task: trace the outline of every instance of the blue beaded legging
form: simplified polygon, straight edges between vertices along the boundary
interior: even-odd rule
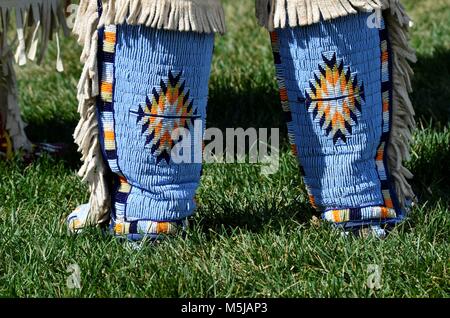
[[[386,151],[390,130],[392,96],[390,56],[388,34],[383,22],[381,29],[368,27],[368,13],[361,13],[304,27],[278,29],[271,33],[271,37],[282,106],[287,119],[288,131],[293,150],[299,161],[311,203],[321,214],[324,219],[348,228],[370,224],[395,224],[403,219],[404,215],[392,186],[386,162]]]
[[[214,39],[214,35],[189,32],[181,32],[152,29],[144,26],[125,25],[107,26],[99,31],[99,65],[101,77],[101,92],[98,102],[98,114],[103,155],[114,176],[114,183],[112,197],[112,223],[126,226],[128,232],[138,233],[148,231],[155,222],[172,222],[185,219],[193,213],[195,206],[194,196],[199,184],[202,165],[196,152],[201,151],[202,137],[206,115],[208,87]],[[181,128],[190,133],[191,141],[187,143],[191,150],[191,159],[181,163],[175,161],[173,156],[174,150],[189,135],[179,136],[174,133]]]

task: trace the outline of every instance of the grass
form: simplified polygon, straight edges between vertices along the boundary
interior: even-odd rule
[[[75,238],[67,236],[64,224],[65,215],[88,198],[87,190],[76,175],[79,159],[74,147],[63,159],[42,158],[27,167],[18,160],[0,163],[0,296],[27,297],[357,297],[448,297],[450,290],[449,244],[450,224],[450,182],[448,170],[450,137],[449,124],[450,94],[450,10],[446,0],[409,1],[404,1],[415,21],[411,40],[418,53],[419,61],[415,66],[413,102],[417,113],[418,129],[409,166],[415,175],[413,184],[420,201],[413,211],[410,219],[399,227],[384,241],[343,238],[327,224],[317,225],[309,220],[314,213],[308,205],[304,187],[298,173],[295,160],[288,152],[285,138],[279,173],[269,177],[261,176],[258,168],[250,165],[207,165],[198,197],[199,207],[187,240],[175,239],[156,246],[134,251],[94,228]],[[284,132],[267,32],[257,26],[253,15],[253,0],[225,2],[228,19],[228,35],[217,38],[210,88],[209,125],[219,127],[280,127]],[[54,73],[54,45],[44,64],[19,70],[20,98],[30,137],[35,141],[57,141],[72,142],[71,135],[77,121],[75,87],[80,71],[78,60],[80,50],[72,39],[63,42],[66,73]],[[382,289],[370,290],[366,285],[370,263],[382,267]],[[72,264],[78,264],[81,270],[81,289],[68,289],[66,284],[69,274],[66,269]]]

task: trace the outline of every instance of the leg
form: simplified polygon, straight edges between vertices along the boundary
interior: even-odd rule
[[[200,181],[201,160],[195,160],[201,147],[205,120],[209,77],[214,38],[213,34],[159,30],[140,26],[123,25],[107,26],[99,32],[100,45],[98,62],[101,85],[97,106],[102,154],[112,173],[111,187],[111,228],[115,235],[125,235],[131,239],[140,239],[144,236],[156,236],[163,233],[176,233],[178,228],[185,226],[185,219],[192,214],[195,207],[194,196]],[[188,150],[193,154],[187,162],[180,163],[173,157],[181,140],[176,131],[181,127],[193,137]]]
[[[288,123],[288,128],[294,151],[298,157],[312,205],[320,211],[324,219],[349,229],[367,226],[393,225],[403,220],[406,212],[405,201],[401,201],[395,191],[388,164],[387,150],[391,135],[392,121],[392,70],[391,49],[386,28],[369,28],[367,24],[369,13],[359,13],[328,21],[323,21],[309,26],[279,29],[271,33],[281,99]]]
[[[178,165],[171,152],[180,144],[180,138],[170,134],[181,127],[192,131],[192,120],[204,119],[205,115],[207,88],[214,33],[225,33],[224,10],[219,0],[207,0],[200,2],[192,0],[152,0],[150,4],[138,1],[132,5],[128,1],[112,4],[101,1],[81,0],[73,30],[83,48],[81,60],[84,65],[78,87],[78,93],[80,120],[74,134],[84,162],[78,173],[89,186],[90,195],[89,204],[71,214],[68,219],[69,229],[77,231],[87,225],[104,225],[113,217],[125,226],[117,226],[117,232],[135,231],[143,223],[145,231],[153,229],[156,222],[180,220],[193,213],[193,193],[198,181],[200,163]],[[126,200],[126,205],[120,205],[120,200]],[[167,224],[156,228],[165,229]]]
[[[107,78],[102,80],[102,94],[106,90],[101,103],[103,107],[100,114],[104,136],[103,149],[112,171],[117,177],[117,189],[113,195],[112,221],[116,234],[126,233],[135,234],[150,232],[155,233],[169,231],[192,214],[195,207],[194,196],[200,180],[201,163],[175,163],[172,158],[174,146],[179,142],[173,135],[175,129],[180,127],[189,130],[194,135],[194,124],[198,124],[201,131],[206,117],[207,90],[211,63],[214,36],[189,32],[159,31],[141,26],[124,26],[117,26],[117,42],[115,56],[113,94],[113,111],[109,112]],[[107,77],[109,62],[103,62],[102,66],[106,68],[102,73]],[[109,131],[111,114],[113,118],[115,131]],[[194,140],[192,146],[193,153],[196,145],[201,145],[202,140]],[[115,135],[115,146],[111,140],[110,135]]]

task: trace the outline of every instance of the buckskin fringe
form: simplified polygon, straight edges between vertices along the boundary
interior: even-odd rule
[[[359,11],[372,11],[382,8],[382,2],[378,0],[256,0],[256,12],[259,23],[270,31],[276,28],[281,28],[312,25],[310,24],[318,23],[321,19],[325,20],[329,20],[349,15],[350,14],[355,14]]]
[[[66,24],[64,9],[65,0],[2,0],[0,4],[0,51],[5,51],[8,47],[12,47],[11,43],[17,42],[17,49],[15,55],[16,62],[21,66],[26,64],[28,59],[33,61],[37,58],[39,64],[43,59],[48,46],[48,42],[55,36],[57,44],[57,57],[56,66],[58,71],[63,72],[63,66],[60,54],[58,30],[62,29],[65,36],[69,36],[70,32]],[[10,43],[8,43],[7,37],[12,26],[12,15],[14,17],[17,37]]]
[[[203,33],[225,33],[225,21],[223,8],[219,0],[108,0],[102,0],[103,8],[98,27],[110,24],[122,24],[126,22],[131,25],[143,25],[154,28],[181,31],[191,31]],[[89,39],[91,34],[90,30],[92,14],[97,11],[97,0],[81,0],[77,18],[74,29],[74,33],[78,35],[81,44],[85,44]]]
[[[64,0],[0,0],[0,80],[1,84],[0,99],[0,110],[6,120],[6,128],[11,138],[14,150],[21,150],[30,151],[32,146],[24,131],[25,125],[21,118],[18,99],[17,82],[13,66],[14,59],[21,66],[26,64],[28,60],[36,60],[39,64],[43,59],[49,42],[55,35],[57,42],[57,56],[56,67],[58,71],[63,71],[63,66],[60,54],[58,32],[61,28],[68,37],[70,33],[67,27],[64,12]],[[15,35],[10,29],[14,27],[16,31]],[[15,54],[12,53],[15,46]]]
[[[411,172],[404,166],[404,162],[410,159],[410,149],[416,124],[414,119],[415,113],[409,95],[412,90],[411,79],[414,74],[409,62],[413,63],[417,61],[414,49],[410,47],[409,43],[408,30],[411,24],[411,20],[398,0],[385,0],[382,7],[390,10],[384,11],[384,16],[389,33],[389,38],[391,45],[393,68],[393,91],[392,122],[390,138],[387,150],[387,158],[389,174],[394,182],[395,190],[400,204],[403,208],[409,202],[415,201],[415,196],[412,188],[408,182],[413,176]]]
[[[88,184],[90,195],[89,203],[90,208],[88,224],[101,224],[109,221],[110,195],[108,188],[107,177],[108,169],[103,161],[102,152],[100,147],[98,123],[96,111],[96,98],[99,93],[97,61],[97,54],[98,32],[96,28],[99,18],[95,11],[89,21],[92,27],[93,33],[89,45],[85,45],[82,57],[82,61],[85,63],[79,83],[77,97],[79,102],[78,109],[80,116],[80,120],[74,132],[74,139],[78,147],[78,151],[81,152],[83,164],[78,173],[82,180]]]

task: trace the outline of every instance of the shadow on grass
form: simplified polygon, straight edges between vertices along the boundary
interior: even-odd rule
[[[418,56],[418,62],[413,67],[415,74],[412,81],[413,89],[411,97],[416,113],[416,121],[421,122],[426,126],[439,124],[444,126],[450,121],[450,50],[442,47],[438,47],[432,56]]]
[[[72,169],[76,169],[81,165],[80,160],[80,156],[77,151],[77,147],[73,139],[73,133],[77,124],[76,120],[70,120],[62,119],[60,120],[43,120],[42,122],[36,123],[29,122],[25,130],[27,135],[33,143],[39,143],[43,142],[48,143],[63,143],[66,147],[65,151],[54,159],[61,161],[65,167]]]
[[[211,88],[208,110],[207,126],[221,128],[235,128],[237,127],[248,128],[252,127],[257,128],[278,128],[285,129],[285,124],[282,115],[281,107],[278,95],[276,90],[272,89],[268,91],[262,88],[255,88],[244,91],[238,92],[232,87],[224,87],[220,88]]]
[[[283,226],[288,227],[294,226],[297,224],[303,224],[308,225],[313,215],[318,216],[317,212],[310,207],[309,203],[294,201],[290,205],[277,208],[276,206],[272,207],[263,208],[259,210],[247,209],[240,209],[233,205],[225,206],[221,206],[221,211],[217,212],[207,206],[199,206],[195,219],[191,222],[193,226],[199,228],[208,237],[213,232],[230,234],[237,229],[241,229],[253,233],[262,233],[268,226],[272,229],[279,229]]]
[[[450,205],[450,181],[448,173],[444,173],[448,170],[448,162],[450,162],[450,145],[444,140],[437,142],[431,137],[423,141],[416,147],[415,151],[417,155],[409,165],[410,169],[414,175],[414,177],[411,183],[420,203],[427,201],[433,203],[441,200],[449,205]]]

